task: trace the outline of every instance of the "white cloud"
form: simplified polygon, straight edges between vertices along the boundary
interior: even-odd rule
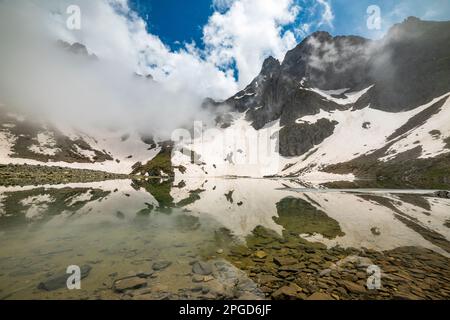
[[[218,98],[226,98],[248,84],[259,72],[265,58],[271,55],[280,60],[284,58],[285,52],[297,44],[297,37],[304,37],[318,22],[305,21],[299,26],[294,25],[300,11],[299,0],[214,0],[212,6],[217,9],[203,29],[206,51],[201,51],[193,44],[174,52],[161,41],[159,37],[148,32],[144,20],[131,10],[127,0],[49,0],[43,1],[29,0],[25,2],[31,11],[39,11],[52,35],[58,39],[82,43],[103,60],[118,62],[142,74],[151,73],[157,81],[167,85],[173,90],[188,90],[197,95]],[[74,32],[65,28],[66,7],[73,4],[79,5],[82,11],[82,30]],[[310,0],[314,3],[323,6],[322,23],[331,24],[334,16],[327,0]],[[234,78],[232,65],[236,67],[239,77],[237,83]],[[47,11],[53,13],[46,16]]]
[[[210,18],[208,23],[204,28],[204,41],[207,48],[207,60],[222,68],[227,68],[234,62],[239,74],[238,82],[240,87],[249,83],[258,73],[264,60],[268,55],[272,55],[276,58],[282,60],[286,51],[292,48],[296,43],[294,32],[284,30],[284,27],[295,22],[300,9],[293,0],[236,0],[231,2],[227,1],[229,8],[224,12],[215,12]],[[216,1],[215,5],[220,2],[223,6],[223,1]]]
[[[172,129],[192,123],[194,119],[203,120],[208,116],[200,109],[201,100],[209,93],[217,97],[231,95],[237,88],[233,77],[217,69],[213,64],[201,59],[198,52],[191,48],[172,53],[157,37],[146,32],[145,23],[128,9],[125,1],[49,0],[47,1],[30,1],[0,2],[0,38],[2,42],[0,49],[0,101],[9,107],[29,113],[33,116],[67,121],[76,126],[87,124],[117,125],[169,136]],[[95,62],[65,52],[55,45],[57,39],[85,44],[91,52],[98,56],[99,60]],[[78,31],[71,31],[66,28],[66,8],[70,3],[81,7],[82,29]],[[160,82],[157,84],[134,76],[135,71],[145,73],[151,70]],[[154,64],[154,68],[147,67],[149,63]]]
[[[311,23],[303,23],[295,29],[296,34],[300,37],[303,38],[310,34],[311,32],[311,27],[312,27]]]
[[[332,28],[333,28],[334,14],[332,10],[332,8],[330,4],[327,0],[317,0],[317,1],[323,8],[322,17],[321,15],[321,20],[318,25],[319,25],[319,27],[323,25],[327,25]]]
[[[307,32],[316,24],[306,21],[299,27],[295,26],[300,10],[296,0],[216,0],[212,3],[218,10],[210,18],[203,30],[206,49],[201,51],[194,43],[174,51],[164,44],[159,37],[148,32],[146,22],[130,9],[127,0],[24,0],[20,1],[0,1],[0,35],[3,43],[0,49],[0,98],[11,104],[21,105],[43,110],[58,111],[58,115],[84,119],[85,113],[96,114],[100,118],[116,118],[160,131],[170,122],[177,127],[189,119],[201,116],[198,106],[204,97],[219,99],[227,98],[249,83],[259,72],[265,58],[270,55],[282,60],[286,52],[296,45],[297,29]],[[85,44],[89,50],[100,58],[97,67],[84,68],[51,51],[57,39]],[[78,31],[72,31],[66,28],[66,10],[69,5],[78,5],[81,9],[82,28]],[[134,72],[145,74],[151,73],[160,86],[149,88],[130,79]],[[239,72],[239,80],[235,81],[233,64]],[[325,0],[310,0],[320,2]]]
[[[232,95],[237,89],[234,77],[218,69],[210,62],[203,60],[199,52],[190,47],[173,52],[156,36],[147,32],[146,23],[129,8],[126,0],[91,1],[87,0],[65,0],[56,2],[58,7],[63,8],[67,5],[74,3],[80,6],[82,10],[82,29],[75,33],[61,27],[61,23],[52,27],[58,32],[58,37],[71,42],[79,42],[84,44],[97,55],[103,59],[119,61],[143,74],[151,73],[157,81],[167,84],[172,90],[192,90],[193,94],[217,98]],[[203,75],[197,79],[193,79],[194,75]]]

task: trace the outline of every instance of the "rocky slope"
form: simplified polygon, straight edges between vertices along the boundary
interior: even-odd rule
[[[393,26],[383,39],[375,41],[353,36],[333,37],[325,32],[317,32],[306,38],[286,55],[282,63],[270,57],[264,62],[261,72],[246,88],[227,100],[218,102],[206,98],[204,108],[215,112],[217,125],[212,128],[192,128],[196,135],[194,139],[180,143],[159,143],[152,138],[131,130],[104,128],[71,128],[21,116],[5,106],[0,106],[0,164],[42,164],[150,176],[156,175],[185,177],[192,176],[293,176],[308,179],[352,180],[354,176],[399,177],[410,179],[429,178],[449,181],[450,177],[450,44],[450,22],[432,22],[409,18],[402,23]],[[59,43],[60,47],[95,62],[98,58],[80,44]]]
[[[29,165],[43,165],[57,167],[66,167],[74,169],[95,170],[118,174],[130,174],[134,165],[138,162],[145,162],[157,155],[160,150],[153,137],[134,129],[128,129],[88,123],[82,127],[78,127],[35,115],[25,114],[13,106],[3,105],[0,100],[0,164]],[[59,49],[84,60],[87,65],[98,62],[98,57],[90,52],[83,44],[77,43],[70,44],[59,40],[56,44]],[[136,74],[136,79],[144,81],[153,81],[151,76],[144,77]],[[79,176],[84,176],[83,171],[78,171]],[[47,173],[44,169],[41,173],[45,175]],[[102,176],[101,172],[93,176]]]
[[[56,166],[78,169],[85,169],[106,171],[111,173],[130,174],[133,166],[140,161],[146,161],[154,157],[161,150],[152,139],[143,134],[124,129],[112,128],[92,127],[80,129],[61,125],[56,125],[51,122],[27,118],[4,106],[0,110],[0,164],[22,164]]]
[[[260,74],[242,91],[223,102],[205,101],[206,108],[230,107],[232,112],[220,114],[216,119],[224,135],[242,130],[248,133],[255,129],[259,134],[270,129],[272,140],[277,139],[277,168],[269,170],[270,174],[263,170],[243,168],[221,168],[224,162],[235,163],[236,150],[246,145],[248,141],[228,143],[218,139],[210,144],[221,144],[225,150],[233,149],[233,143],[238,146],[221,160],[209,147],[203,149],[204,154],[193,147],[194,143],[188,146],[202,156],[202,171],[211,174],[261,175],[306,176],[314,173],[330,173],[366,175],[375,168],[392,168],[401,163],[411,168],[422,167],[421,163],[426,163],[425,159],[432,159],[436,166],[444,168],[440,173],[448,178],[450,174],[448,158],[450,133],[449,117],[450,113],[450,22],[430,22],[411,17],[400,24],[394,25],[383,39],[375,41],[353,36],[343,36],[333,37],[325,32],[317,32],[308,37],[288,53],[281,63],[271,57],[265,61]],[[389,172],[398,176],[403,173],[401,167],[399,172]],[[202,172],[193,169],[198,175]]]

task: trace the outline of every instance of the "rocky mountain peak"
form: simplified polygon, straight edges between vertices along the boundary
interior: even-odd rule
[[[416,24],[421,22],[423,21],[419,18],[413,16],[409,16],[409,17],[405,19],[403,23],[408,24]]]
[[[319,143],[333,132],[335,123],[324,121],[311,124],[298,123],[296,120],[309,115],[315,115],[323,111],[339,110],[343,108],[358,110],[367,107],[393,113],[414,109],[450,91],[450,66],[448,58],[450,54],[450,22],[430,22],[411,17],[390,29],[383,39],[374,41],[357,36],[333,36],[327,32],[319,31],[312,34],[287,53],[282,63],[271,56],[265,60],[260,74],[244,89],[224,102],[236,111],[246,112],[246,118],[255,129],[259,130],[272,121],[279,120],[283,128],[280,132],[281,154],[285,156],[295,156],[303,154],[310,147]],[[349,99],[347,94],[359,92],[358,99]],[[330,92],[329,98],[325,98],[320,92]]]
[[[316,31],[310,35],[304,40],[308,41],[311,38],[313,38],[318,41],[323,43],[324,42],[331,41],[333,38],[333,36],[329,33],[325,31]]]
[[[273,57],[271,56],[269,56],[264,62],[261,70],[261,74],[264,75],[269,75],[273,73],[278,71],[281,65],[279,61]]]

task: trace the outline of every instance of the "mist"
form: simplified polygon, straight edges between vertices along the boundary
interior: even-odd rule
[[[24,114],[32,119],[62,123],[80,128],[103,126],[137,130],[142,133],[168,138],[174,129],[192,125],[194,120],[207,122],[213,117],[200,107],[204,97],[197,93],[166,83],[159,83],[148,78],[144,72],[138,77],[135,66],[118,53],[118,59],[98,57],[87,45],[89,55],[72,52],[58,43],[59,37],[64,31],[65,20],[58,24],[61,29],[54,29],[54,20],[49,26],[49,12],[44,9],[36,7],[33,2],[19,1],[0,2],[0,103],[20,114]]]

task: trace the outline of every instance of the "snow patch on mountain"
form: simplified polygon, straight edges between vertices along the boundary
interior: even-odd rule
[[[124,173],[129,174],[132,170],[132,166],[138,162],[147,162],[156,156],[159,152],[161,148],[151,148],[151,146],[143,142],[141,138],[137,132],[130,133],[124,132],[109,132],[106,130],[97,129],[97,130],[86,131],[90,133],[81,136],[94,148],[100,150],[106,150],[111,155],[114,160],[112,161],[108,161],[102,166],[108,171],[118,173]],[[127,139],[123,141],[123,135],[129,135]]]
[[[52,156],[56,155],[57,151],[58,152],[62,150],[58,148],[56,148],[56,141],[53,133],[49,132],[42,132],[37,134],[37,138],[35,140],[36,143],[29,147],[30,150],[35,153],[40,154],[48,155]]]
[[[246,93],[241,96],[238,96],[234,98],[234,99],[238,100],[243,98],[247,96],[253,96],[257,93]]]
[[[119,131],[115,132],[105,129],[84,129],[83,131],[71,129],[60,124],[58,129],[63,135],[75,141],[81,139],[87,143],[92,150],[82,148],[74,143],[71,150],[92,162],[86,163],[75,162],[71,163],[63,161],[48,161],[44,163],[33,159],[25,159],[12,156],[12,150],[17,138],[6,129],[0,130],[0,163],[5,164],[26,164],[33,165],[44,164],[47,166],[55,166],[66,167],[76,169],[89,169],[121,174],[129,174],[132,170],[133,165],[139,162],[146,162],[153,158],[158,153],[160,149],[144,143],[138,133],[129,134],[128,140],[123,141],[123,136],[127,133]],[[55,144],[55,140],[54,133],[49,130],[38,133],[33,145],[29,148],[33,153],[53,156],[60,150]],[[95,154],[94,150],[100,150],[110,155],[113,160],[108,160],[101,162],[95,161]]]
[[[12,152],[11,150],[14,145],[15,141],[15,137],[11,135],[8,131],[4,131],[0,130],[0,163],[7,163],[7,160]]]
[[[373,87],[373,85],[363,90],[352,92],[346,92],[351,89],[347,88],[335,90],[323,90],[316,88],[306,88],[302,87],[302,89],[308,90],[316,93],[320,95],[326,99],[326,100],[334,102],[340,105],[347,105],[356,103],[357,101]]]
[[[75,149],[78,154],[91,160],[92,161],[95,156],[95,152],[90,150],[84,150],[77,145],[75,145]]]
[[[138,162],[146,162],[153,158],[160,150],[157,146],[158,139],[143,139],[141,134],[134,129],[127,130],[115,128],[97,127],[91,123],[80,125],[76,128],[61,119],[39,119],[23,115],[2,105],[0,109],[0,164],[21,164],[55,166],[77,169],[89,169],[121,174],[128,174],[132,171],[132,167]]]
[[[387,152],[387,156],[379,159],[383,161],[388,161],[393,159],[399,154],[415,148],[419,145],[422,149],[421,154],[419,158],[423,159],[435,157],[450,152],[450,149],[446,148],[445,139],[450,137],[450,96],[445,102],[440,111],[425,122],[425,124],[413,129],[401,136],[399,140],[390,147]]]
[[[278,120],[268,124],[263,128],[259,130],[254,129],[249,121],[245,120],[245,114],[234,114],[235,120],[228,128],[224,129],[211,128],[203,131],[202,136],[194,139],[190,142],[177,145],[172,157],[172,164],[175,166],[181,166],[186,168],[186,172],[182,175],[191,177],[214,176],[218,177],[229,176],[258,177],[277,174],[279,170],[279,159],[277,134],[281,128]],[[192,158],[192,154],[199,158],[193,163]]]
[[[426,109],[444,97],[446,95],[434,99],[430,102],[411,111],[392,113],[367,107],[359,110],[338,110],[329,112],[322,110],[318,114],[297,119],[296,123],[314,123],[324,118],[338,123],[332,136],[324,140],[321,144],[314,147],[310,152],[303,156],[291,158],[284,158],[286,169],[282,171],[282,175],[295,175],[318,172],[328,165],[346,162],[365,154],[369,154],[385,146],[388,137],[415,115]],[[443,148],[442,140],[434,141],[429,133],[431,128],[449,128],[450,124],[445,122],[449,120],[448,106],[443,110],[444,114],[438,114],[433,117],[434,120],[420,128],[420,132],[426,132],[429,138],[423,134],[423,146],[425,153],[434,152],[432,156],[450,151]],[[414,133],[410,137],[411,143],[399,139],[398,145],[416,147],[413,142],[418,140]],[[449,130],[445,129],[444,137],[449,135]]]
[[[299,124],[314,124],[321,119],[326,119],[337,123],[333,134],[304,155],[297,157],[281,157],[277,151],[277,134],[281,128],[278,120],[270,123],[260,130],[255,130],[245,118],[246,114],[234,114],[235,120],[227,129],[215,129],[214,134],[207,134],[181,146],[190,152],[184,153],[175,150],[172,160],[174,166],[181,166],[187,169],[183,172],[176,173],[183,177],[224,176],[259,177],[276,175],[287,176],[296,176],[309,181],[352,181],[356,178],[352,174],[342,175],[321,172],[326,167],[333,164],[348,162],[360,156],[370,154],[384,147],[389,143],[388,138],[413,117],[428,108],[447,95],[432,100],[428,103],[413,110],[394,113],[368,107],[360,109],[349,108],[344,110],[321,111],[317,114],[305,116],[295,120]],[[440,113],[436,114],[423,125],[400,137],[398,141],[392,145],[389,152],[396,154],[421,145],[423,151],[421,157],[433,157],[450,151],[445,148],[444,139],[450,136],[450,123],[445,120],[450,118],[450,109],[449,102],[447,100]],[[257,136],[266,138],[265,143],[269,141],[271,158],[264,154],[271,164],[255,161],[259,156],[254,154],[261,141],[255,140]],[[199,158],[193,164],[191,150]],[[333,92],[327,91],[326,94],[340,93],[347,89],[342,89]],[[439,137],[431,134],[439,128]],[[359,92],[358,95],[363,95],[370,87]],[[356,95],[348,95],[349,99],[353,99]]]

